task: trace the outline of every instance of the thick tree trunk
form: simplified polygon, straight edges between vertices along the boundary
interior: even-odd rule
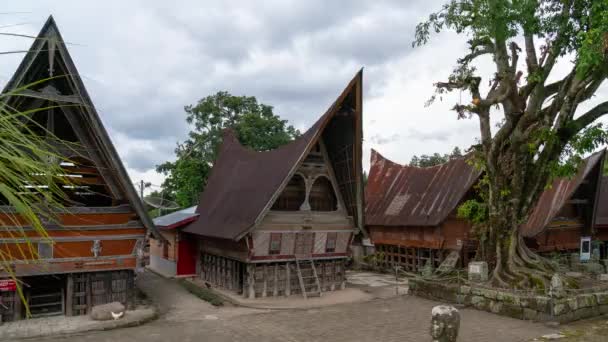
[[[490,281],[496,286],[508,288],[543,288],[547,286],[554,271],[553,265],[545,258],[535,253],[528,248],[519,230],[520,224],[526,220],[530,206],[526,205],[523,197],[530,195],[524,190],[525,179],[522,175],[526,165],[522,165],[523,156],[513,156],[508,163],[503,156],[501,165],[494,168],[498,173],[488,175],[489,179],[488,192],[489,220],[480,238],[478,255],[485,261],[494,268]]]

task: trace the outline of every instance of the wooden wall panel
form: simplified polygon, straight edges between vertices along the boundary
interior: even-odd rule
[[[175,231],[164,231],[164,230],[159,233],[166,239],[169,244],[168,249],[168,260],[176,260],[176,256],[178,251],[176,236],[177,235]],[[156,240],[151,238],[150,241],[150,254],[163,258],[163,245]]]
[[[337,236],[335,253],[344,253],[348,252],[349,243],[351,238],[352,233],[338,233]]]
[[[283,255],[293,255],[294,251],[295,238],[295,234],[283,234],[282,237],[281,246],[281,250],[280,254]]]
[[[136,213],[110,213],[104,214],[96,213],[94,214],[61,214],[56,216],[60,224],[68,226],[90,226],[97,225],[120,224],[125,224],[136,218]],[[16,222],[22,225],[27,225],[28,223],[18,215],[2,213],[0,216],[0,225],[5,226],[14,226]]]
[[[137,235],[146,233],[146,229],[142,227],[138,228],[110,229],[91,230],[91,229],[84,230],[75,228],[65,227],[65,229],[59,230],[47,230],[48,235],[52,238],[55,237],[84,237],[89,236],[93,237],[115,235]],[[5,238],[19,238],[24,236],[33,237],[42,237],[38,232],[29,230],[21,232],[14,229],[8,230],[3,230],[0,226],[0,239]]]
[[[86,241],[82,242],[57,242],[53,244],[54,258],[92,257],[94,256],[92,251],[93,241]],[[136,239],[131,240],[101,240],[101,252],[98,256],[108,256],[131,255],[136,244]]]
[[[315,232],[315,237],[313,250],[313,254],[322,254],[326,252],[327,234],[326,232]]]

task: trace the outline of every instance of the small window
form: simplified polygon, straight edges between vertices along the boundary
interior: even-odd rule
[[[273,255],[274,254],[279,254],[281,249],[281,237],[282,237],[281,233],[271,233],[270,235],[269,254]]]
[[[41,259],[52,259],[53,257],[53,247],[52,243],[48,242],[39,242],[38,245],[38,258]]]
[[[329,232],[331,233],[327,233],[326,249],[326,253],[334,253],[336,248],[337,233],[335,232]]]

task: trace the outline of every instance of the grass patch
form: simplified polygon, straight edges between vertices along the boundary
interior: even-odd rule
[[[224,302],[222,298],[210,290],[205,288],[200,287],[184,279],[179,279],[178,283],[191,293],[202,300],[206,301],[215,306],[223,306]]]

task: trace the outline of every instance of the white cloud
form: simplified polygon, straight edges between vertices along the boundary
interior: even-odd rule
[[[364,105],[365,167],[369,165],[369,148],[375,148],[396,162],[407,163],[413,154],[448,153],[455,145],[464,148],[475,142],[478,132],[477,120],[458,120],[451,108],[455,103],[469,101],[465,95],[451,94],[429,107],[423,105],[433,92],[433,82],[444,79],[451,71],[457,58],[464,53],[465,39],[449,33],[435,36],[427,46],[411,49],[415,25],[429,13],[440,8],[443,0],[402,2],[395,0],[331,2],[321,0],[299,1],[204,1],[186,0],[178,2],[132,0],[84,1],[23,0],[6,3],[2,12],[25,12],[29,13],[0,16],[0,26],[23,22],[28,24],[0,30],[35,35],[50,13],[54,15],[92,98],[133,180],[145,179],[159,185],[163,177],[153,171],[154,166],[171,158],[176,142],[185,138],[188,129],[182,107],[220,90],[227,90],[235,94],[255,96],[262,102],[275,106],[275,111],[302,130],[310,126],[326,109],[356,72],[364,66]],[[5,55],[0,58],[0,83],[6,82],[23,55]],[[28,49],[31,39],[0,36],[0,50]],[[603,86],[599,96],[589,102],[587,107],[608,96],[608,86]],[[480,65],[485,76],[493,73],[490,59]],[[563,73],[567,64],[558,66]]]

